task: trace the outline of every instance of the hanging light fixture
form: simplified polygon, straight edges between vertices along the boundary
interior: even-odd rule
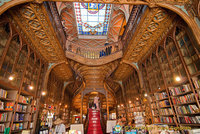
[[[45,90],[44,92],[43,90],[41,94],[43,95],[41,96],[43,96],[47,95],[46,94]]]

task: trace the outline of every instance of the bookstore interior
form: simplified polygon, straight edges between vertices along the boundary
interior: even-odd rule
[[[0,134],[123,134],[200,134],[200,0],[73,0],[0,0]]]

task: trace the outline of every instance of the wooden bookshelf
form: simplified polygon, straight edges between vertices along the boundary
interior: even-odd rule
[[[1,96],[2,91],[0,94],[0,104],[4,105],[0,110],[0,114],[7,114],[6,120],[0,121],[0,125],[4,125],[6,127],[11,127],[11,133],[14,133],[29,129],[30,122],[34,122],[31,118],[32,115],[37,116],[34,112],[32,114],[32,107],[33,107],[31,102],[36,100],[38,95],[40,94],[42,88],[42,84],[45,73],[46,63],[42,60],[31,46],[24,39],[18,31],[16,31],[14,27],[9,22],[6,17],[2,20],[0,20],[1,37],[0,38],[0,89],[6,92],[6,95]],[[26,97],[26,101],[21,101],[20,95]],[[19,107],[26,107],[25,111],[19,108]],[[12,80],[8,79],[12,76],[13,78]],[[32,90],[28,87],[33,86]],[[0,130],[0,134],[3,130]]]
[[[187,28],[184,30],[185,24],[181,29],[178,21],[177,24],[169,31],[168,35],[164,40],[160,42],[160,45],[156,46],[149,55],[148,55],[141,61],[139,65],[141,69],[144,79],[144,87],[149,94],[149,97],[152,114],[152,118],[154,119],[154,123],[168,124],[169,125],[198,127],[200,123],[194,118],[199,118],[200,113],[199,109],[200,107],[199,103],[200,99],[200,53],[199,55],[200,49],[191,39],[190,34],[188,34]],[[161,122],[166,119],[163,117],[173,117],[174,122]],[[166,96],[156,98],[156,96],[162,93],[166,94]],[[160,105],[165,101],[169,104],[164,106]],[[162,77],[158,78],[156,74],[159,72]],[[176,81],[176,77],[180,77],[180,81]],[[162,83],[163,80],[163,87],[161,87]],[[158,113],[155,113],[157,109]],[[171,111],[169,114],[169,110]]]

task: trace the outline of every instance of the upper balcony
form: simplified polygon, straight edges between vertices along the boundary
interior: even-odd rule
[[[67,41],[66,44],[65,51],[66,57],[84,64],[93,65],[98,65],[105,64],[118,59],[122,57],[123,56],[122,51],[122,45],[121,41],[107,45],[107,46],[99,48],[90,48],[84,47],[69,41]]]

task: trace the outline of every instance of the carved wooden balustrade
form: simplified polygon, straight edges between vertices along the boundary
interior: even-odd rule
[[[68,40],[66,44],[66,46],[65,51],[69,51],[73,53],[77,54],[83,57],[91,59],[98,59],[103,57],[108,56],[114,53],[118,52],[122,50],[122,45],[121,41],[110,44],[104,47],[98,48],[89,48],[81,46]]]
[[[124,49],[126,49],[126,47],[127,47],[129,43],[132,38],[138,23],[139,23],[142,15],[147,6],[143,5],[134,5],[132,10],[128,21],[124,32],[121,38],[121,39],[123,43]]]

